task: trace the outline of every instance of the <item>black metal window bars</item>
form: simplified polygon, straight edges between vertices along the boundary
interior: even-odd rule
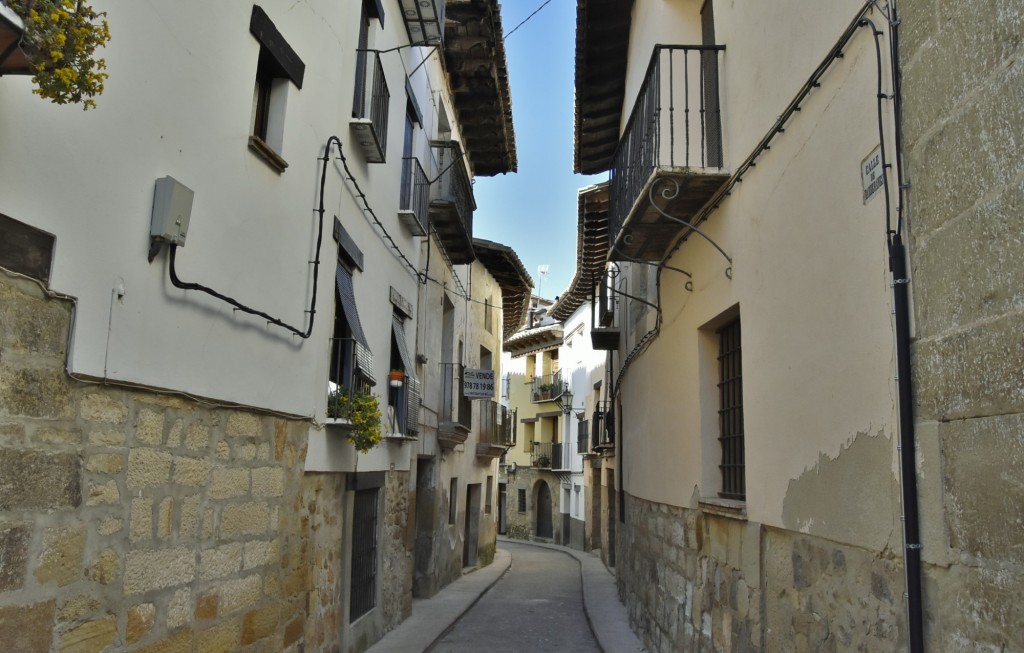
[[[722,476],[722,487],[719,495],[724,498],[741,500],[745,499],[745,464],[741,350],[740,323],[738,319],[723,327],[717,332],[719,336],[719,381],[718,385],[720,400],[719,410],[720,432],[719,439],[722,450],[722,455],[720,467]]]

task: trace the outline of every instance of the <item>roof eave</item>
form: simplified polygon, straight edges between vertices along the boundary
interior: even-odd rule
[[[633,0],[577,0],[575,100],[574,172],[593,175],[610,169],[617,145],[625,94],[625,78]]]

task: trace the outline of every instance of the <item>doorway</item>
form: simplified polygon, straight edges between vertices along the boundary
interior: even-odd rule
[[[463,567],[476,567],[479,543],[481,484],[467,484],[467,494],[465,518],[463,562]]]
[[[553,539],[552,509],[552,499],[550,489],[546,482],[540,481],[538,485],[536,504],[536,526],[535,535],[540,538]]]
[[[507,534],[507,484],[503,482],[499,482],[498,489],[498,533],[502,535]]]
[[[607,509],[605,521],[607,525],[607,554],[605,562],[610,567],[615,567],[615,544],[617,515],[616,506],[616,499],[614,469],[608,470],[607,481],[604,486],[606,489],[606,503]]]

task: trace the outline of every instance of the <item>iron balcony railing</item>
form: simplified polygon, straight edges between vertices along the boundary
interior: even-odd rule
[[[407,157],[403,159],[401,185],[400,210],[409,212],[413,214],[421,235],[425,235],[427,231],[427,225],[430,196],[430,182],[419,161],[416,157]]]
[[[531,397],[533,403],[552,401],[560,397],[566,389],[566,385],[560,373],[542,375],[534,377],[531,384]]]
[[[449,202],[468,236],[472,239],[472,230],[473,212],[476,207],[470,179],[459,141],[447,140],[449,141],[432,141],[431,145],[436,161],[438,174],[435,182],[432,186],[433,190],[431,201]]]
[[[480,406],[479,444],[503,446],[511,446],[515,444],[515,423],[514,412],[492,400],[481,400],[476,403]]]
[[[359,134],[360,144],[370,163],[383,163],[387,147],[387,132],[390,95],[379,52],[360,49],[357,53],[356,74],[356,95],[353,109],[354,117],[361,123],[357,126],[361,130],[368,127],[371,134]],[[361,124],[368,119],[368,125]]]
[[[687,167],[718,168],[722,167],[722,136],[718,86],[718,56],[725,46],[669,45],[656,45],[646,75],[619,143],[610,172],[610,198],[609,225],[613,242],[655,169]]]
[[[615,444],[615,427],[613,403],[610,401],[599,401],[594,411],[591,419],[592,427],[591,435],[592,433],[591,448],[596,451],[603,449],[614,448]]]
[[[439,421],[457,423],[469,430],[471,428],[472,406],[472,401],[464,396],[463,382],[464,366],[456,363],[443,363],[442,368],[441,399]]]
[[[568,456],[566,450],[569,444],[534,441],[532,445],[531,462],[532,466],[543,469],[560,470],[565,469],[564,464],[568,461]]]
[[[619,294],[617,288],[619,272],[617,268],[609,268],[601,273],[596,284],[595,291],[591,303],[591,344],[594,349],[605,351],[618,349],[620,331],[618,321]]]

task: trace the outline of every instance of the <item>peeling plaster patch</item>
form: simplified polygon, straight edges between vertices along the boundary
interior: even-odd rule
[[[880,428],[876,434],[860,433],[833,459],[821,453],[817,464],[797,478],[790,480],[783,505],[782,522],[789,529],[838,541],[861,545],[876,550],[883,550],[888,545],[898,508],[898,480],[893,474],[893,449],[891,441]]]

